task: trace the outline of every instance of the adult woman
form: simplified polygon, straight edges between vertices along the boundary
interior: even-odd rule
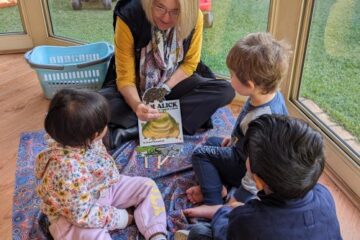
[[[115,46],[115,66],[116,78],[108,74],[108,78],[116,79],[116,83],[108,84],[100,92],[109,100],[111,108],[110,135],[110,146],[114,147],[123,142],[137,136],[137,118],[144,120],[156,119],[159,115],[158,111],[142,103],[141,97],[145,90],[151,87],[165,87],[169,92],[166,96],[167,100],[176,99],[180,100],[184,134],[194,134],[198,128],[209,128],[211,124],[210,117],[217,109],[229,103],[235,95],[228,81],[216,79],[209,69],[200,62],[203,23],[202,14],[199,10],[198,0],[119,0],[114,10]]]

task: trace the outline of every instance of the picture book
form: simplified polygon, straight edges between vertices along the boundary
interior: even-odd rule
[[[181,143],[183,142],[182,122],[181,119],[180,104],[179,100],[169,100],[167,101],[155,101],[148,104],[152,107],[158,109],[161,115],[158,119],[148,121],[144,121],[138,120],[139,132],[139,136],[140,146],[150,146],[166,144]]]

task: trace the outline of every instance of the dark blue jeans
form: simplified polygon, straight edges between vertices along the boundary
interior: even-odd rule
[[[194,225],[190,230],[187,240],[212,240],[213,238],[212,230],[211,228],[211,224],[209,223],[201,223]]]
[[[210,137],[205,145],[200,147],[195,150],[192,156],[192,165],[200,185],[204,198],[204,204],[213,205],[223,204],[223,199],[221,195],[223,185],[230,187],[237,187],[241,185],[241,180],[245,174],[246,170],[245,161],[244,157],[233,147],[221,147],[222,138],[216,137]]]

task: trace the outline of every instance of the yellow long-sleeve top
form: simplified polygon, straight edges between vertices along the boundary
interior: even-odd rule
[[[131,32],[129,28],[126,24],[121,18],[117,17],[114,40],[115,44],[115,59],[117,79],[116,80],[117,88],[121,89],[127,86],[136,86],[135,59],[134,40]],[[193,36],[191,40],[190,46],[186,54],[182,63],[179,67],[190,77],[196,69],[198,64],[200,60],[202,44],[203,20],[203,16],[201,11],[199,10],[198,18]]]

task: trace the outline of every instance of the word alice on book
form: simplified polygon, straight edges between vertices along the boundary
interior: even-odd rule
[[[182,123],[181,119],[180,104],[179,100],[170,100],[168,101],[157,101],[149,103],[149,107],[150,106],[156,109],[160,112],[160,117],[156,119],[148,121],[144,121],[138,120],[139,132],[139,136],[140,146],[149,146],[165,144],[182,143],[183,141]]]

